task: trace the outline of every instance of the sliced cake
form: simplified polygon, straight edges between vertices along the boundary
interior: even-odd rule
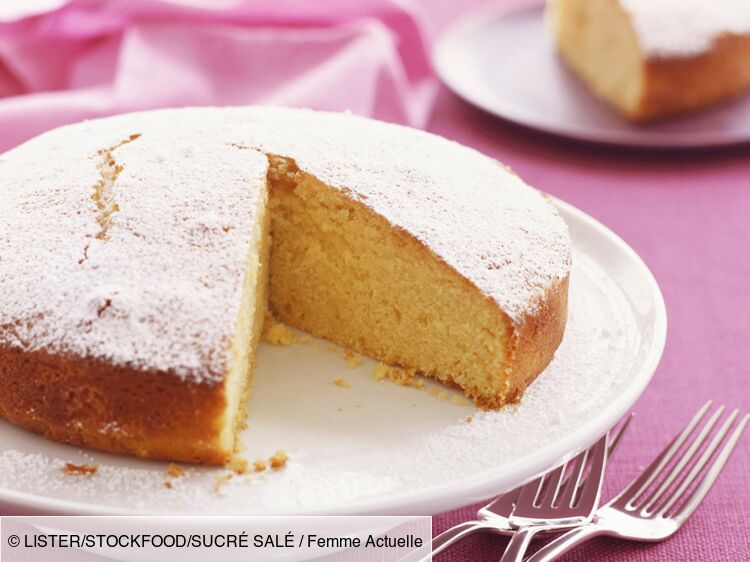
[[[566,227],[549,201],[504,167],[470,149],[426,133],[343,114],[268,108],[219,109],[207,108],[147,112],[82,123],[50,132],[0,156],[0,365],[0,416],[58,441],[144,457],[217,464],[230,459],[244,412],[262,320],[268,309],[278,320],[390,364],[411,368],[460,388],[480,405],[493,408],[515,401],[551,360],[564,332],[571,249]]]
[[[750,88],[750,4],[745,0],[599,0],[549,0],[548,15],[561,58],[600,97],[608,102],[631,120],[648,120],[687,112],[728,99]]]

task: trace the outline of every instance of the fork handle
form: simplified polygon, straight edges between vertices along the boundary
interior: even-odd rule
[[[557,559],[561,556],[580,544],[595,537],[607,534],[607,531],[602,526],[595,523],[591,523],[571,530],[550,542],[525,561],[526,562],[550,562]]]
[[[499,562],[522,562],[524,556],[535,534],[544,529],[541,527],[530,526],[518,529],[512,536]]]
[[[496,526],[484,521],[468,521],[457,525],[447,530],[432,539],[432,557],[446,549],[456,542],[478,531],[487,530],[496,530]]]

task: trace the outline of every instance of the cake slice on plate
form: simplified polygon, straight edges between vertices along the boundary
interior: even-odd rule
[[[743,0],[550,0],[547,9],[558,51],[565,62],[594,92],[632,120],[643,121],[684,113],[723,101],[746,91],[750,86],[750,3]]]

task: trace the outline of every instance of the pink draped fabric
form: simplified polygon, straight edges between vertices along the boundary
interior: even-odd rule
[[[0,8],[0,150],[5,150],[49,128],[83,119],[137,110],[169,106],[258,104],[300,106],[357,113],[425,127],[436,89],[422,27],[422,8],[388,0],[346,1],[232,1],[176,3],[163,0],[116,0],[109,2],[70,0],[49,11],[29,12],[32,3],[16,2]]]

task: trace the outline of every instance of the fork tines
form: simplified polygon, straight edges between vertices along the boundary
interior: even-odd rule
[[[637,479],[632,482],[618,497],[617,503],[623,508],[630,511],[639,511],[642,517],[673,517],[677,519],[687,518],[702,501],[730,456],[750,418],[749,414],[741,415],[739,410],[734,410],[718,425],[725,409],[722,405],[708,415],[712,402],[708,401],[696,414],[686,427]]]
[[[522,488],[514,509],[513,517],[530,518],[538,518],[542,516],[553,518],[561,518],[579,516],[583,513],[592,513],[598,504],[602,478],[606,464],[608,440],[606,434],[594,445],[567,462],[548,473],[542,478],[528,484]]]
[[[576,492],[580,491],[591,472],[590,451],[584,451],[554,471],[543,476],[535,501],[535,505],[539,505],[539,500],[546,496],[551,486]],[[632,419],[633,414],[629,414],[608,432],[606,455],[607,462],[609,462]],[[580,493],[568,498],[570,505],[577,505],[580,499]],[[574,487],[569,486],[570,478],[574,478],[578,481]],[[554,505],[559,505],[561,501],[554,498]],[[582,463],[584,457],[587,462]],[[562,474],[562,481],[558,480]],[[563,500],[564,505],[567,500]]]

